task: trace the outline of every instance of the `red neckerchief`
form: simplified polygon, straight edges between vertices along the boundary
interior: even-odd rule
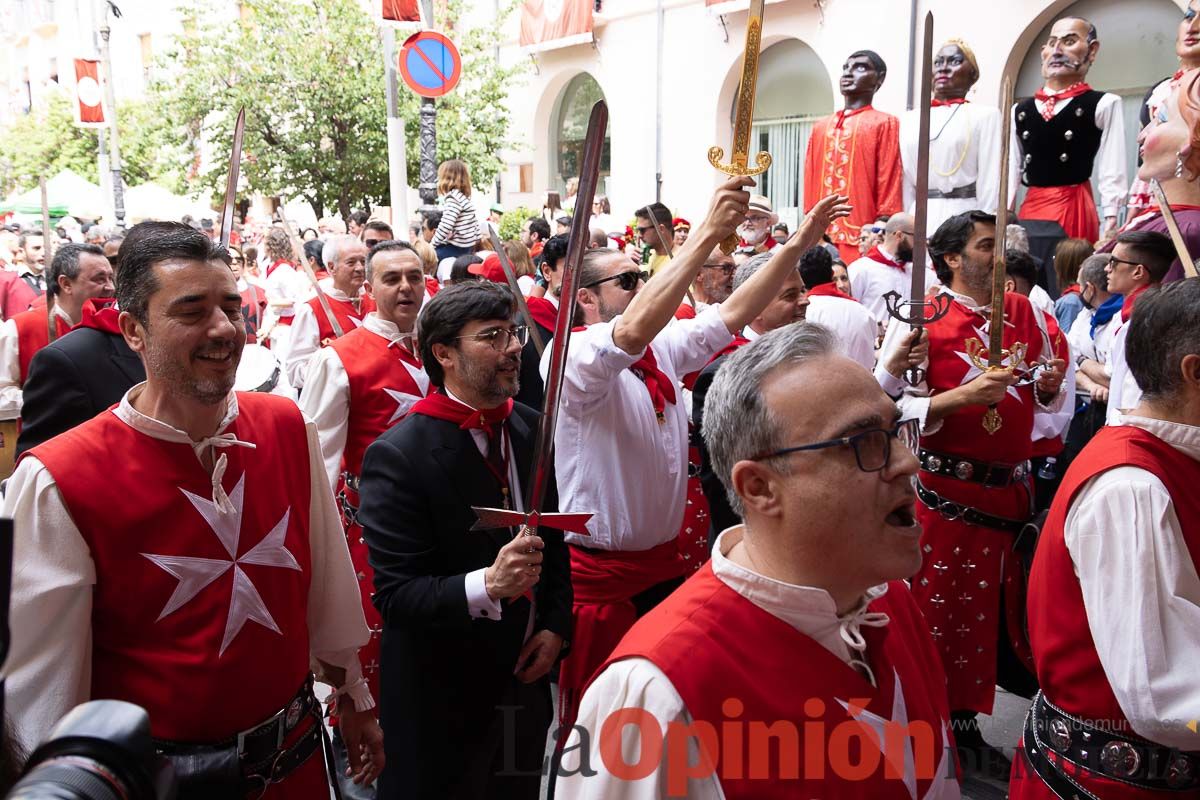
[[[647,346],[642,357],[630,365],[629,369],[643,381],[648,391],[659,421],[663,421],[667,403],[675,404],[676,400],[676,389],[673,383],[659,368],[651,347]]]
[[[268,267],[266,271],[266,277],[270,277],[271,275],[279,266],[284,265],[292,266],[290,262],[281,259],[275,261],[270,265]]]
[[[1060,294],[1063,296],[1071,294],[1077,294],[1081,292],[1079,284],[1073,284],[1063,289],[1062,289]]]
[[[116,298],[91,298],[83,304],[80,323],[75,327],[82,327],[91,328],[115,335],[121,335],[118,321],[120,312],[116,307]]]
[[[739,333],[734,338],[732,342],[713,355],[713,356],[705,366],[705,368],[720,358],[731,353],[742,346],[749,343],[751,341]],[[689,391],[693,391],[697,380],[703,368],[688,374],[683,377],[682,382],[685,388]]]
[[[1080,81],[1061,91],[1053,94],[1046,92],[1044,87],[1037,90],[1034,95],[1035,99],[1043,103],[1045,107],[1041,113],[1045,121],[1053,120],[1056,104],[1060,100],[1065,100],[1079,96],[1091,90],[1091,86],[1085,82]]]
[[[526,298],[527,307],[534,321],[551,332],[555,330],[559,310],[548,300],[543,297],[531,297]]]
[[[752,248],[756,250],[759,247],[764,247],[763,252],[772,250],[774,247],[779,246],[779,242],[772,237],[769,233],[765,240],[758,245],[752,245],[744,239],[739,240],[739,248]]]
[[[513,402],[511,398],[496,408],[483,410],[474,409],[451,398],[443,392],[435,392],[423,398],[413,405],[409,413],[424,415],[458,424],[461,429],[466,430],[479,429],[491,436],[494,424],[504,422],[512,414]]]
[[[828,296],[839,297],[856,302],[860,302],[857,299],[839,290],[834,282],[828,282],[813,286],[807,290],[809,296]]]
[[[855,116],[872,108],[873,107],[869,104],[860,108],[851,110],[842,109],[835,113],[836,121],[833,127],[836,129],[843,126],[845,119]]]
[[[952,98],[944,100],[936,98],[933,98],[931,102],[931,107],[937,107],[950,106],[964,104],[968,102],[965,98]]]
[[[903,263],[894,260],[885,255],[877,245],[865,254],[865,257],[872,260],[903,272],[905,268]]]
[[[678,308],[674,314],[674,319],[694,319],[696,316],[695,308],[686,302],[683,302]]]
[[[425,283],[426,291],[431,298],[440,290],[440,285],[435,277],[427,276],[425,278]]]
[[[1128,322],[1133,312],[1135,304],[1140,295],[1150,288],[1151,284],[1146,284],[1138,288],[1125,297],[1121,309],[1121,317],[1123,322]]]

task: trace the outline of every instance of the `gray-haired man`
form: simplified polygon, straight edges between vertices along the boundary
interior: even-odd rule
[[[959,796],[949,745],[945,680],[920,612],[903,581],[922,563],[912,479],[918,469],[916,421],[900,422],[900,411],[865,369],[840,353],[834,334],[821,326],[805,322],[768,333],[730,356],[710,389],[703,433],[732,505],[746,521],[720,534],[710,562],[633,626],[585,692],[559,785],[560,798],[656,798],[667,795],[702,799],[755,797],[787,780],[795,797]],[[879,730],[848,751],[841,730]],[[891,722],[905,726],[900,737],[881,733]],[[579,752],[588,751],[592,773],[581,768]],[[624,754],[641,754],[635,774]],[[647,753],[661,754],[653,769],[647,770]]]
[[[326,300],[337,322],[337,327],[329,318],[319,298],[313,295],[306,303],[298,303],[291,327],[290,346],[284,362],[289,381],[298,389],[304,386],[310,358],[320,349],[328,345],[335,339],[359,327],[365,314],[374,310],[374,303],[368,298],[360,297],[360,291],[365,279],[367,248],[356,236],[338,235],[326,240],[322,253],[322,258],[330,274],[331,284],[322,286]]]

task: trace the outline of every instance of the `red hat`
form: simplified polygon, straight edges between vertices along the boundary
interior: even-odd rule
[[[673,219],[673,230],[677,231],[683,229],[690,230],[691,224],[689,221],[681,217],[677,217]]]
[[[472,264],[468,266],[468,272],[482,277],[486,280],[502,284],[507,284],[507,279],[498,255],[494,252],[490,252],[485,258],[482,263]]]

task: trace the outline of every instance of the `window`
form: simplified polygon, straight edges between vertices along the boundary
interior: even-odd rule
[[[561,95],[554,126],[551,132],[551,149],[550,190],[564,191],[567,179],[578,176],[584,152],[584,146],[591,109],[595,102],[605,98],[598,83],[588,73],[582,73],[570,81]],[[601,157],[600,174],[602,179],[610,173],[611,141],[606,131]]]

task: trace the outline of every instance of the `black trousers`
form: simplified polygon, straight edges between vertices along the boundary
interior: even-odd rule
[[[553,711],[548,678],[544,678],[532,684],[523,683],[513,677],[496,708],[488,729],[480,742],[463,754],[463,774],[448,797],[464,800],[536,800],[539,794],[545,759],[548,729],[552,721]]]

